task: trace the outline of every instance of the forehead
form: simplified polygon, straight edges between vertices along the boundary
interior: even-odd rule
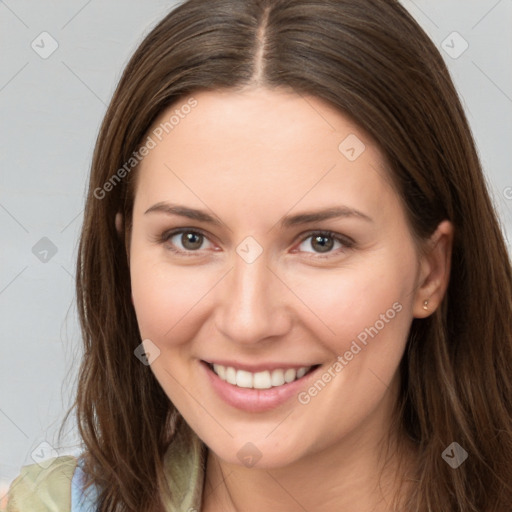
[[[143,159],[138,172],[137,196],[147,198],[143,202],[174,199],[165,195],[185,196],[196,204],[200,198],[229,200],[234,204],[255,210],[269,207],[277,201],[290,208],[300,201],[302,207],[317,206],[319,202],[356,202],[370,209],[382,208],[386,202],[397,200],[391,185],[384,157],[372,139],[349,118],[324,101],[314,97],[296,94],[292,91],[260,89],[240,91],[203,91],[184,98],[162,112],[148,133],[155,145]],[[380,206],[374,204],[376,195],[380,197]]]

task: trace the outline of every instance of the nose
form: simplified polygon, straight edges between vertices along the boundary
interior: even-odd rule
[[[284,283],[280,280],[275,271],[268,266],[268,260],[264,252],[254,261],[249,263],[237,254],[234,254],[234,263],[232,268],[221,284],[216,311],[216,326],[219,332],[234,343],[248,345],[271,341],[286,334],[291,327],[292,321],[288,300],[291,294]]]

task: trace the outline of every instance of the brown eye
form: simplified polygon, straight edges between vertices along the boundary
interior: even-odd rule
[[[299,247],[299,251],[308,253],[314,256],[316,254],[318,257],[329,257],[350,248],[354,247],[354,242],[350,239],[332,232],[310,232],[309,235],[303,238]]]
[[[334,244],[334,240],[330,237],[323,235],[318,235],[311,238],[311,247],[312,247],[319,252],[329,252],[333,248]]]
[[[199,252],[204,249],[212,248],[214,246],[205,235],[197,231],[188,229],[180,229],[179,230],[175,230],[163,234],[160,238],[160,243],[165,244],[170,251],[183,255],[194,255],[193,252]]]
[[[182,233],[180,241],[183,247],[188,250],[196,250],[200,248],[203,242],[203,235],[196,233],[192,232]]]

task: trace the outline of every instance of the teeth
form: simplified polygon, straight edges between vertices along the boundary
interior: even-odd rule
[[[275,387],[275,386],[279,386],[284,384],[285,382],[284,375],[284,371],[280,369],[273,371],[271,375],[271,385]]]
[[[227,367],[225,373],[225,379],[222,379],[233,385],[236,385],[236,370],[232,367]]]
[[[253,387],[256,389],[267,389],[272,387],[271,376],[270,371],[264,371],[258,372],[253,374]]]
[[[215,364],[213,366],[215,373],[220,376],[223,380],[226,380],[226,367]]]
[[[297,374],[296,370],[292,369],[287,369],[284,373],[284,378],[286,382],[287,383],[289,383],[296,379]]]
[[[271,371],[263,371],[254,373],[243,370],[237,370],[232,367],[227,367],[217,364],[213,364],[213,371],[223,380],[233,385],[244,388],[263,389],[268,389],[272,387],[277,387],[303,377],[313,366],[303,367],[296,369],[278,369]]]
[[[249,372],[242,370],[238,370],[236,373],[236,385],[239,387],[249,388],[253,387],[253,375]]]
[[[300,367],[298,371],[297,372],[297,378],[301,378],[306,374],[307,370],[307,368],[303,367],[301,369]]]

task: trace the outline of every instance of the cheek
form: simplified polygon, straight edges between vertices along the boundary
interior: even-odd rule
[[[309,328],[317,339],[334,355],[339,355],[350,349],[351,342],[359,337],[362,342],[375,336],[392,340],[400,332],[404,337],[407,333],[411,315],[415,272],[414,254],[403,254],[398,258],[391,254],[371,258],[371,263],[355,265],[323,272],[316,269],[307,269],[298,277],[298,273],[289,274],[287,281],[304,303],[309,311]],[[397,346],[401,345],[397,339]]]
[[[328,444],[346,434],[379,407],[387,397],[405,348],[412,318],[412,290],[414,286],[415,272],[414,254],[410,253],[410,258],[404,254],[399,258],[373,258],[371,266],[346,269],[342,272],[317,273],[315,278],[305,278],[301,284],[300,296],[306,298],[307,306],[319,316],[320,320],[310,324],[310,330],[314,328],[315,341],[328,350],[332,358],[326,369],[312,385],[302,391],[297,400],[304,406],[300,420],[309,423],[312,433],[320,429],[324,435],[322,443]]]
[[[211,273],[194,267],[172,267],[171,265],[141,253],[133,257],[130,268],[133,300],[141,336],[154,340],[157,344],[164,341],[168,344],[176,345],[189,339],[193,332],[183,332],[184,326],[192,327],[196,322],[181,321],[194,314],[195,308],[207,294],[214,284]]]
[[[160,356],[151,363],[151,370],[171,401],[181,411],[192,415],[194,408],[190,402],[189,393],[195,396],[200,396],[202,390],[194,388],[194,383],[189,383],[189,376],[193,370],[190,352],[193,346],[190,342],[198,337],[198,331],[205,320],[197,315],[201,310],[201,305],[214,283],[210,285],[211,280],[203,271],[193,267],[175,267],[156,258],[154,253],[133,251],[130,268],[133,300],[140,334],[142,340],[148,339],[158,347]],[[183,393],[183,385],[187,382],[188,393]]]

